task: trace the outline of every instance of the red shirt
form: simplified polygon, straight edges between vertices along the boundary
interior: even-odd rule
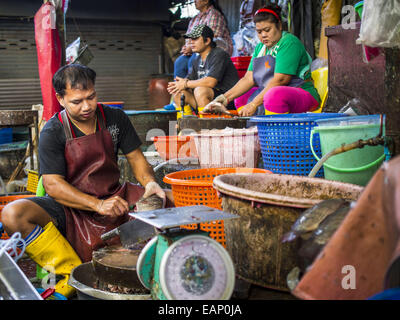
[[[201,12],[191,19],[188,26],[187,33],[191,32],[194,27],[201,24],[205,24],[213,30],[214,34],[214,41],[216,41],[218,47],[222,48],[225,51],[231,56],[233,51],[233,45],[227,25],[225,20],[222,14],[211,5],[205,12]]]

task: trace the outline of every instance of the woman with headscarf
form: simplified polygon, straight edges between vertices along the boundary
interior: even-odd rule
[[[278,5],[272,5],[259,9],[254,16],[254,21],[260,42],[255,49],[246,74],[234,87],[208,104],[202,112],[207,113],[211,111],[225,111],[228,103],[234,99],[241,96],[257,85],[261,90],[250,103],[238,108],[238,115],[243,116],[251,116],[257,114],[273,114],[300,113],[317,110],[321,101],[317,91],[313,84],[311,76],[311,64],[312,60],[301,41],[296,36],[283,30],[280,14],[281,10]]]

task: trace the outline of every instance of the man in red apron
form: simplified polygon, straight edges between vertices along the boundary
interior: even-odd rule
[[[27,198],[12,202],[3,209],[2,216],[3,223],[8,234],[20,232],[26,243],[26,253],[42,267],[54,274],[64,276],[55,286],[56,291],[68,297],[75,291],[67,283],[71,270],[82,262],[91,261],[93,251],[105,245],[99,236],[129,220],[128,209],[143,196],[147,197],[155,193],[166,201],[166,194],[155,181],[153,170],[146,160],[139,147],[141,143],[129,119],[122,110],[98,104],[95,86],[96,73],[89,68],[81,65],[67,65],[58,70],[52,79],[58,100],[65,110],[56,114],[47,122],[40,135],[39,150],[40,171],[47,196]],[[124,153],[137,180],[144,188],[131,183],[119,184],[120,174],[117,161],[119,148]]]

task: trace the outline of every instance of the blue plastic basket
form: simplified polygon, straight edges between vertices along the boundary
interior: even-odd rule
[[[274,173],[297,175],[304,176],[308,175],[317,162],[310,149],[310,133],[312,128],[317,125],[315,120],[329,118],[343,117],[345,114],[333,113],[305,113],[301,114],[290,114],[253,117],[249,120],[257,125],[260,142],[262,157],[264,165],[264,169],[270,170]],[[314,139],[314,149],[320,158],[321,152],[319,136],[317,133]],[[323,177],[323,168],[316,173],[316,177]]]
[[[2,128],[4,129],[0,129],[0,144],[2,144],[11,143],[13,139],[13,128]]]

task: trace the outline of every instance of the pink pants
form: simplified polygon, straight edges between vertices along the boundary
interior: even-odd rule
[[[303,89],[294,87],[284,86],[278,86],[270,89],[265,95],[263,100],[265,109],[268,111],[281,114],[286,113],[300,113],[309,111],[313,111],[317,109],[319,105],[318,101],[308,92]]]
[[[241,96],[235,99],[234,98],[234,102],[236,109],[237,109],[247,104],[250,97],[255,91],[259,89],[258,87],[254,87],[252,88]]]

